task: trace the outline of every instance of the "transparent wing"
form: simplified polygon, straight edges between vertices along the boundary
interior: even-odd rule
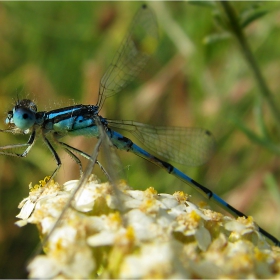
[[[100,82],[99,95],[97,105],[101,108],[106,98],[111,96],[117,93],[136,77],[146,64],[149,58],[156,49],[158,41],[158,29],[155,15],[151,9],[147,6],[143,5],[136,14],[133,20],[128,32],[114,58],[112,62],[106,71]]]
[[[143,145],[164,159],[176,162],[184,165],[193,166],[201,165],[209,160],[215,149],[215,140],[212,134],[207,130],[200,128],[189,128],[173,127],[153,126],[131,121],[127,121],[107,120],[109,127],[121,129],[128,131],[134,135]]]

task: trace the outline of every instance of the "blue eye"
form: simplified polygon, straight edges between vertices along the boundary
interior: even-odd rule
[[[24,108],[18,108],[13,110],[13,120],[15,125],[19,128],[23,130],[29,129],[35,122],[35,113],[32,111],[28,109]]]

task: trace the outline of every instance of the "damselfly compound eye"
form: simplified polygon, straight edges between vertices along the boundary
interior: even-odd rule
[[[29,129],[35,122],[35,112],[29,109],[23,108],[19,107],[21,108],[14,108],[13,113],[13,121],[15,125],[19,128],[23,130]]]

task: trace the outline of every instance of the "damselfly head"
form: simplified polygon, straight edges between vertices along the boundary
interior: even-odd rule
[[[6,124],[13,124],[18,128],[22,130],[26,130],[30,128],[34,125],[36,118],[37,107],[33,101],[26,99],[21,99],[23,100],[18,100],[12,111],[9,111],[6,120]]]

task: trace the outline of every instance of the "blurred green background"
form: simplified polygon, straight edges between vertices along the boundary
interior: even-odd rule
[[[213,132],[217,142],[217,149],[212,159],[204,166],[195,168],[175,165],[194,179],[212,190],[242,212],[252,216],[261,226],[280,239],[280,198],[279,119],[275,118],[265,100],[261,97],[259,89],[235,39],[223,30],[225,15],[220,4],[207,5],[184,2],[150,2],[157,16],[161,37],[157,51],[144,71],[122,93],[107,99],[101,113],[105,117],[113,119],[128,119],[156,125],[203,127]],[[0,2],[0,95],[2,124],[0,128],[4,130],[6,114],[12,107],[16,98],[29,98],[36,101],[39,110],[49,110],[75,104],[96,104],[97,100],[99,81],[113,57],[133,16],[142,2]],[[39,139],[27,158],[21,159],[0,155],[0,278],[26,278],[25,263],[39,241],[36,228],[29,225],[21,228],[14,225],[18,211],[17,206],[22,199],[28,196],[28,186],[30,182],[34,184],[52,172],[56,165],[47,147]],[[243,31],[269,87],[274,94],[275,104],[280,107],[279,93],[280,87],[280,3],[274,2],[233,2],[233,6],[243,22],[254,19]],[[199,202],[201,197],[177,179],[138,157],[124,152],[119,154],[127,181],[134,188],[144,189],[152,185],[160,192],[172,193],[176,190],[182,190],[190,194]],[[63,165],[56,179],[61,183],[71,179],[79,179],[78,167],[63,151],[59,150]],[[94,146],[93,140],[78,138],[64,138],[67,143],[90,153]],[[0,145],[25,142],[28,138],[1,133]],[[102,175],[96,168],[96,172],[103,179]],[[258,18],[254,15],[264,15]]]

